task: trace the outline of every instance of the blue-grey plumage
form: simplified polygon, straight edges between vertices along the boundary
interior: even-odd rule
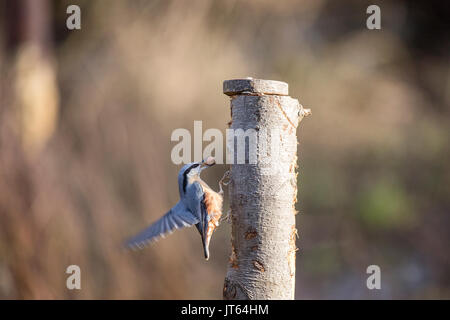
[[[201,236],[202,240],[204,254],[207,261],[209,257],[209,241],[221,215],[222,205],[222,194],[216,193],[204,182],[200,178],[200,174],[202,170],[215,164],[214,158],[210,157],[204,161],[191,163],[183,166],[178,175],[178,181],[180,197],[180,201],[163,216],[149,227],[127,242],[128,246],[134,248],[141,248],[150,242],[154,241],[179,228],[188,227],[195,225]]]

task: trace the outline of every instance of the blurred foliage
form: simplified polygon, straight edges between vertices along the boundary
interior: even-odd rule
[[[376,181],[364,192],[360,192],[362,193],[359,200],[359,210],[361,218],[369,227],[386,228],[404,227],[406,225],[414,218],[410,216],[415,213],[409,207],[410,201],[405,193],[404,189],[400,186],[387,180],[379,180],[380,181]]]
[[[179,168],[170,162],[171,132],[178,127],[193,130],[193,120],[203,120],[203,128],[225,128],[229,118],[229,101],[222,93],[222,80],[247,76],[288,81],[291,95],[314,112],[299,127],[299,197],[297,223],[299,233],[297,263],[297,298],[450,298],[450,261],[447,247],[450,242],[450,163],[449,158],[450,50],[448,13],[443,2],[381,1],[382,30],[370,31],[365,28],[367,1],[204,1],[113,0],[49,1],[40,10],[48,15],[48,28],[23,28],[39,10],[26,5],[46,2],[34,0],[1,0],[0,13],[0,298],[99,298],[220,299],[229,253],[230,226],[224,222],[212,239],[210,262],[203,261],[199,236],[194,229],[182,230],[140,252],[121,251],[122,241],[160,216],[178,200],[176,176]],[[65,28],[66,6],[76,3],[82,8],[82,30],[70,31]],[[78,264],[82,271],[82,291],[68,291],[65,286],[67,265]],[[382,267],[382,291],[366,290],[366,267],[374,263]],[[215,189],[226,167],[217,166],[204,176]],[[35,44],[42,47],[41,55],[30,55]],[[20,16],[12,12],[31,13]]]

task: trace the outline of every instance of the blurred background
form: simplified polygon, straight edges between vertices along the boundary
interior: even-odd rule
[[[299,183],[296,299],[385,299],[450,298],[450,148],[450,66],[449,15],[444,2],[382,1],[212,1],[99,1],[0,0],[0,298],[55,299],[220,299],[230,251],[230,225],[224,222],[211,241],[211,260],[205,263],[196,229],[185,229],[139,252],[121,250],[122,241],[161,216],[178,200],[177,173],[180,167],[171,163],[171,131],[184,127],[192,132],[194,120],[203,120],[203,130],[214,127],[225,131],[230,116],[229,98],[222,94],[222,80],[249,77],[288,81],[291,94],[314,113],[299,125]],[[65,268],[73,263],[81,267],[81,290],[67,290]],[[381,30],[366,29],[366,8],[372,3],[381,6]],[[366,267],[373,264],[380,265],[382,290],[366,289]],[[67,5],[76,4],[81,8],[81,30],[66,29]],[[220,164],[202,175],[215,189],[227,166]]]

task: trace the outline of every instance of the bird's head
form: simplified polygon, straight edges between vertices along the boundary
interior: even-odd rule
[[[209,157],[199,162],[193,162],[185,165],[180,171],[180,175],[183,175],[188,177],[192,177],[196,175],[200,175],[201,172],[205,169],[212,166],[216,164],[214,157]]]
[[[180,193],[182,189],[184,191],[189,180],[189,178],[192,178],[196,176],[200,176],[200,174],[203,170],[212,166],[216,163],[214,157],[209,157],[199,162],[194,162],[187,164],[183,166],[179,173],[178,179],[180,186]]]

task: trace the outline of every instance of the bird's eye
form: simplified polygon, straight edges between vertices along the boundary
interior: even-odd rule
[[[192,170],[199,166],[199,164],[193,164],[192,166],[187,169],[189,170],[186,170],[186,174],[189,175],[195,174],[196,172],[196,170]]]

